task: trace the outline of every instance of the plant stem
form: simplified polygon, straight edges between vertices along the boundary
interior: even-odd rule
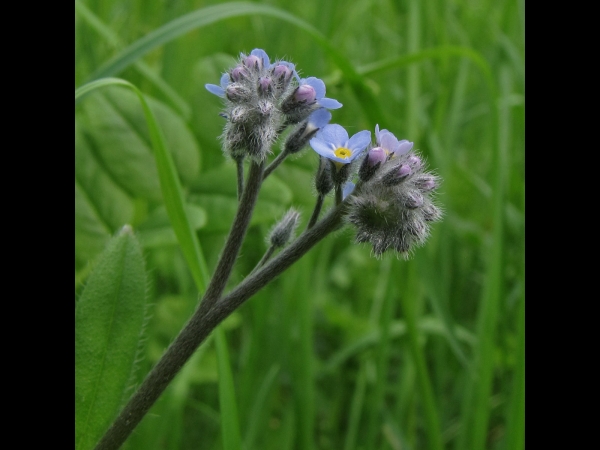
[[[265,180],[283,161],[288,155],[289,154],[285,150],[280,153],[279,154],[266,168],[263,175],[263,180]]]
[[[325,218],[312,228],[306,231],[276,257],[245,279],[227,295],[218,300],[214,299],[210,309],[202,308],[206,303],[208,293],[217,275],[211,281],[203,302],[186,325],[142,383],[98,444],[95,450],[115,450],[119,448],[194,352],[218,324],[243,303],[299,259],[318,242],[341,225],[346,203],[334,208]],[[258,175],[262,175],[262,164],[259,171],[252,167],[244,197],[249,192],[250,180]]]
[[[342,203],[343,197],[343,193],[341,184],[336,184],[335,187],[335,204],[338,205]]]
[[[259,269],[262,266],[268,261],[273,254],[275,250],[275,246],[271,245],[260,260],[255,267],[251,272],[252,273]]]
[[[324,200],[324,196],[321,194],[319,194],[311,217],[307,226],[307,230],[313,227],[317,220],[321,210]]]
[[[237,191],[238,201],[241,201],[244,189],[244,177],[243,158],[239,158],[235,159],[236,163],[237,171]]]

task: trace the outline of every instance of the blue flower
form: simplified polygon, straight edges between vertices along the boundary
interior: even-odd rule
[[[325,84],[322,80],[315,77],[309,77],[305,79],[300,79],[296,73],[295,73],[299,86],[294,97],[299,101],[305,101],[310,104],[315,101],[321,106],[328,109],[337,109],[342,107],[343,105],[339,102],[337,100],[324,97],[326,92]]]
[[[230,82],[230,76],[228,73],[224,73],[221,78],[220,82],[220,86],[212,84],[205,84],[205,88],[211,93],[221,97],[225,97],[225,90]]]
[[[399,156],[407,153],[411,150],[413,146],[413,142],[406,140],[398,140],[395,135],[390,132],[386,129],[380,131],[377,123],[375,130],[377,145],[383,149],[387,153],[385,154],[392,157],[395,156]]]
[[[354,134],[349,140],[348,134],[344,128],[337,124],[330,124],[322,128],[313,139],[310,140],[310,145],[317,153],[334,162],[338,167],[344,164],[349,164],[361,154],[371,142],[371,133],[367,129]]]

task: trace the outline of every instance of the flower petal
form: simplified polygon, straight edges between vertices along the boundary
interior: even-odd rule
[[[212,84],[205,84],[205,88],[211,93],[218,96],[223,97],[225,96],[225,89],[220,86],[219,86]]]
[[[401,140],[403,141],[400,141],[395,152],[394,152],[396,156],[399,156],[408,153],[413,147],[414,143],[406,140]]]
[[[309,116],[308,121],[313,127],[318,128],[322,128],[330,122],[332,116],[328,109],[320,108],[315,111]]]
[[[334,99],[326,98],[321,98],[319,99],[318,100],[318,104],[323,107],[329,109],[337,109],[342,107],[343,106],[341,103]]]
[[[335,147],[344,147],[348,139],[348,134],[346,130],[340,125],[336,124],[329,124],[320,130],[317,137],[326,142],[331,144]]]
[[[326,90],[324,82],[322,80],[315,77],[310,77],[302,80],[302,84],[307,84],[313,87],[315,90],[317,100],[318,100],[324,97]]]
[[[268,68],[270,64],[268,55],[267,55],[265,51],[261,49],[255,49],[251,51],[250,55],[253,55],[258,57],[262,59],[264,68]]]
[[[393,152],[397,147],[398,145],[398,141],[396,137],[391,133],[387,132],[389,133],[380,133],[380,146],[382,147],[389,152]]]
[[[353,135],[349,140],[346,146],[353,151],[352,160],[359,154],[370,144],[371,138],[371,132],[367,130],[363,130]]]
[[[225,73],[221,76],[220,83],[221,87],[224,89],[229,85],[231,81],[229,73]]]
[[[334,156],[332,146],[328,143],[322,140],[317,137],[311,139],[309,143],[312,148],[319,154],[327,158]]]
[[[355,187],[355,184],[351,182],[346,182],[343,188],[342,194],[342,198],[343,200],[349,195],[352,193]]]

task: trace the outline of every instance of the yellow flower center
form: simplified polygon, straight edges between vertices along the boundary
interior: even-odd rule
[[[342,159],[346,159],[350,157],[352,155],[352,151],[349,149],[344,147],[340,147],[335,150],[334,153],[335,156]]]

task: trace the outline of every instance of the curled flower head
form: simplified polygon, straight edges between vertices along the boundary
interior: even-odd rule
[[[338,168],[342,165],[348,164],[355,160],[366,148],[369,144],[371,140],[371,135],[370,131],[366,130],[361,131],[348,138],[348,134],[344,128],[337,124],[330,124],[322,128],[310,142],[311,147],[320,155],[334,162]]]
[[[378,125],[376,125],[375,132],[377,145],[383,149],[390,158],[403,155],[409,152],[413,148],[413,143],[406,140],[399,140],[390,132],[386,128],[380,131]]]
[[[414,248],[424,243],[429,235],[430,223],[440,220],[442,213],[433,202],[432,194],[439,184],[439,178],[435,175],[425,171],[424,164],[421,158],[410,150],[403,154],[392,153],[393,156],[382,163],[378,170],[369,173],[369,177],[361,177],[363,184],[359,192],[349,200],[350,206],[347,220],[356,227],[356,241],[360,243],[370,243],[376,256],[393,249],[406,259]],[[376,128],[376,134],[379,146],[385,148],[392,140],[386,138],[387,133]],[[364,161],[362,166],[369,166]]]

